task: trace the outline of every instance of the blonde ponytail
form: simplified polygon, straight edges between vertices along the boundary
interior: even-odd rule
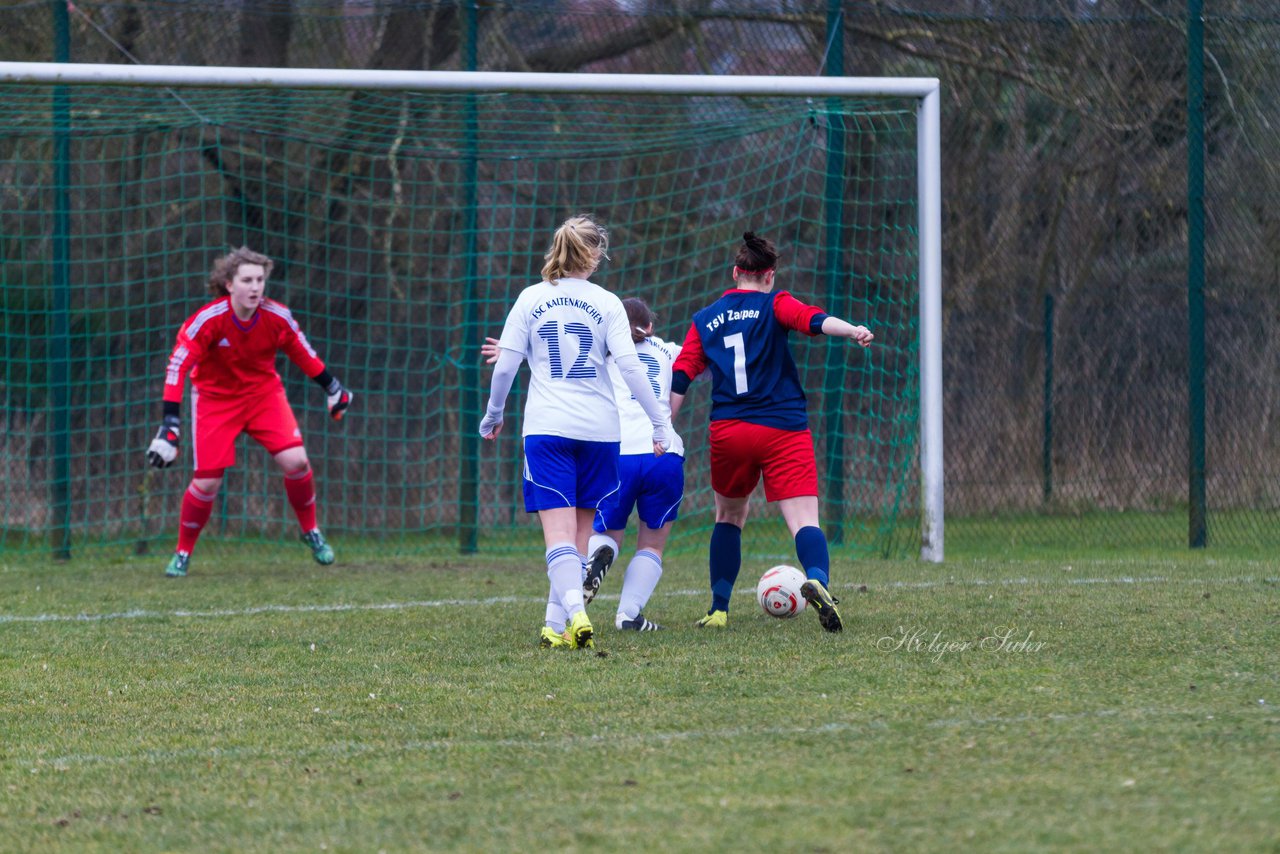
[[[570,272],[594,271],[602,260],[607,259],[608,232],[586,215],[578,215],[566,220],[555,232],[551,246],[544,257],[545,263],[541,272],[543,279],[553,284]]]

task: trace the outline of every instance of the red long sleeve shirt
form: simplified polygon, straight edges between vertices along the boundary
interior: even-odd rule
[[[252,318],[245,324],[237,319],[227,296],[203,307],[184,322],[178,333],[176,345],[170,357],[166,371],[163,397],[165,401],[180,402],[187,373],[201,395],[232,396],[252,394],[282,383],[275,369],[276,355],[282,350],[309,378],[319,375],[325,367],[285,305],[265,298]]]

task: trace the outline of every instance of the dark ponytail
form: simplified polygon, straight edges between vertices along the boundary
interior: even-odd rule
[[[774,244],[766,238],[760,237],[753,232],[749,231],[743,234],[743,242],[736,255],[735,264],[742,273],[760,273],[775,268],[779,256]]]
[[[656,320],[656,315],[643,300],[636,298],[627,298],[622,301],[631,329],[631,335],[634,342],[639,343],[646,338],[645,330],[649,329]]]

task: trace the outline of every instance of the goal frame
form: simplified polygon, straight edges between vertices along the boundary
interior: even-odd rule
[[[919,343],[920,400],[921,559],[935,563],[944,560],[944,518],[942,389],[940,85],[938,78],[888,78],[749,75],[745,76],[376,70],[11,62],[0,62],[0,83],[24,83],[60,86],[99,85],[116,86],[349,90],[353,89],[480,93],[511,91],[568,94],[613,94],[805,97],[809,98],[884,97],[915,98],[917,120]]]

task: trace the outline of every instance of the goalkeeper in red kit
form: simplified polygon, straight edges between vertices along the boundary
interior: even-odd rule
[[[304,541],[319,564],[331,564],[336,557],[317,526],[315,481],[298,425],[274,365],[280,350],[326,391],[328,409],[333,419],[341,419],[354,397],[327,370],[286,306],[263,296],[273,265],[271,258],[241,246],[216,260],[207,283],[215,299],[182,323],[166,371],[163,395],[163,422],[146,455],[150,465],[165,469],[177,459],[180,436],[180,403],[188,371],[192,379],[191,415],[194,476],[182,500],[177,548],[165,571],[170,578],[187,576],[191,552],[210,515],[226,469],[236,464],[235,440],[245,432],[266,449],[283,472],[286,496],[297,516]]]

